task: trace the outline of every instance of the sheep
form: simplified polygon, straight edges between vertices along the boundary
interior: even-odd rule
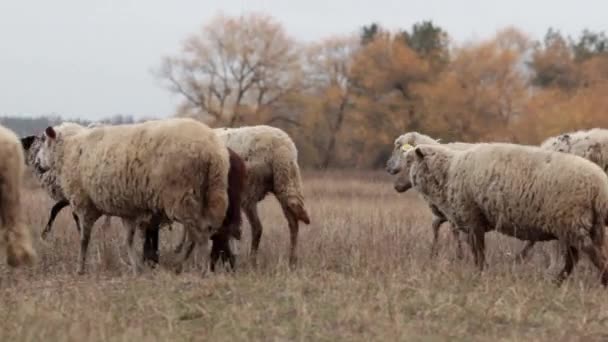
[[[604,170],[608,174],[608,129],[593,128],[595,129],[583,130],[565,133],[555,136],[550,137],[543,141],[540,146],[544,149],[554,151],[573,154],[587,159],[596,164]],[[550,255],[550,269],[556,264],[559,256],[563,252],[560,248],[561,245],[557,243],[552,243],[552,249],[554,253]],[[527,258],[529,250],[534,246],[534,242],[530,242],[521,253],[523,258]]]
[[[406,153],[405,158],[412,161],[411,169],[400,172],[395,182],[395,189],[400,192],[411,185],[461,229],[469,232],[469,241],[476,264],[482,272],[485,262],[485,232],[495,230],[522,240],[537,241],[557,240],[566,247],[564,267],[554,280],[559,284],[569,276],[578,260],[580,250],[587,254],[601,274],[601,283],[608,286],[608,257],[606,250],[604,226],[608,221],[608,177],[599,166],[583,158],[568,154],[548,151],[538,147],[499,143],[487,144],[479,144],[467,150],[457,151],[438,145],[420,145]]]
[[[427,135],[416,132],[408,132],[397,137],[394,143],[394,147],[386,166],[386,170],[389,174],[394,175],[398,173],[403,168],[409,168],[403,157],[408,150],[420,144],[440,144],[439,141],[432,138]],[[439,230],[442,224],[447,221],[446,217],[433,205],[429,203],[433,218],[432,222],[433,238],[431,246],[431,257],[437,256],[438,251],[438,240]],[[457,258],[462,260],[463,256],[462,245],[459,230],[451,223],[453,237],[457,244]],[[463,150],[474,146],[474,144],[456,142],[444,144],[444,146],[458,150]]]
[[[128,231],[127,238],[128,250],[134,273],[138,271],[133,249],[133,239],[136,229],[148,227],[157,219],[159,223],[176,221],[182,224],[196,244],[206,249],[208,240],[222,225],[228,205],[227,187],[229,163],[228,151],[209,127],[195,120],[184,118],[173,118],[142,123],[91,128],[69,123],[47,128],[43,137],[43,143],[35,159],[36,167],[43,172],[53,169],[57,172],[61,188],[68,199],[78,219],[81,241],[78,274],[85,274],[86,256],[93,223],[102,215],[120,216]],[[180,267],[189,255],[187,250],[180,258]]]
[[[263,125],[234,128],[217,128],[213,130],[227,147],[235,151],[245,162],[247,173],[247,180],[242,197],[242,207],[250,224],[252,237],[251,242],[251,252],[252,262],[255,266],[263,228],[258,215],[257,203],[264,199],[268,193],[273,193],[279,202],[287,220],[290,231],[289,265],[293,267],[297,262],[297,237],[299,229],[298,220],[310,225],[310,219],[304,205],[304,201],[300,171],[297,161],[297,149],[288,134],[278,128]],[[176,248],[176,252],[180,251],[186,238],[184,233],[182,241]]]
[[[240,229],[241,224],[240,207],[240,198],[246,176],[246,168],[243,161],[235,152],[228,148],[230,156],[229,184],[228,188],[229,196],[229,207],[225,224],[232,225],[226,229],[229,234],[216,234],[211,237],[212,242],[211,259],[211,270],[214,271],[215,264],[221,254],[223,261],[228,261],[234,271],[235,257],[227,243],[233,239],[226,239],[230,237],[239,240],[241,236]],[[51,210],[48,222],[42,232],[42,238],[45,239],[51,231],[54,220],[60,211],[69,204],[61,189],[54,170],[50,170],[44,173],[34,170],[34,174],[51,197],[57,201]],[[164,228],[151,223],[145,234],[143,245],[142,262],[149,262],[152,267],[159,263],[159,229]],[[21,139],[26,155],[27,164],[33,166],[35,157],[41,146],[41,137],[33,135]],[[106,216],[104,227],[110,226],[110,216]],[[102,127],[102,124],[90,124],[86,128]],[[180,251],[184,243],[184,238],[176,249],[176,253]],[[163,226],[172,230],[171,223]],[[238,206],[239,210],[232,209]],[[74,216],[75,221],[78,219]]]
[[[19,139],[14,132],[0,125],[0,159],[2,163],[0,167],[0,178],[3,180],[0,183],[0,224],[4,236],[7,264],[12,267],[16,267],[33,264],[37,256],[32,244],[30,232],[24,221],[22,205],[22,185],[25,166],[24,156]]]

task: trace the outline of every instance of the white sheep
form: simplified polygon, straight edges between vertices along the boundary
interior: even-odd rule
[[[404,154],[410,149],[421,144],[440,144],[439,140],[436,140],[427,135],[417,132],[408,132],[396,138],[391,156],[387,162],[386,170],[389,174],[394,175],[398,173],[404,168],[410,167],[404,158]],[[448,219],[439,211],[437,207],[430,203],[428,203],[433,215],[432,225],[433,237],[431,248],[431,256],[436,256],[438,252],[438,240],[439,230],[442,224]],[[451,229],[453,237],[457,244],[457,258],[462,259],[463,255],[460,231],[451,223]],[[474,144],[457,142],[443,144],[447,147],[458,150],[464,150],[474,146]]]
[[[573,132],[564,133],[559,135],[550,137],[541,143],[541,148],[548,150],[572,154],[587,159],[596,164],[604,170],[604,172],[608,172],[608,129],[595,128],[588,130],[581,130]],[[550,257],[550,268],[557,264],[560,257],[563,252],[560,243],[552,242]],[[531,241],[522,251],[522,257],[527,258],[529,251],[535,243]]]
[[[25,224],[23,214],[22,194],[23,176],[25,167],[24,156],[20,141],[14,132],[0,125],[0,159],[2,162],[0,165],[0,194],[0,225],[5,243],[7,262],[9,266],[16,267],[21,265],[32,264],[36,257],[35,251],[32,245],[29,228]]]
[[[133,237],[137,227],[147,227],[154,221],[171,222],[175,221],[182,224],[196,244],[206,249],[209,237],[221,227],[228,205],[227,186],[229,162],[227,149],[209,127],[192,119],[176,118],[133,124],[87,128],[76,124],[68,123],[46,129],[43,144],[36,157],[36,166],[43,171],[55,169],[60,186],[78,218],[81,237],[81,243],[78,273],[85,273],[86,256],[92,225],[102,215],[120,216],[128,231],[127,243],[133,270],[137,271],[137,262],[133,249]],[[188,257],[191,250],[186,250],[181,257],[182,264]]]
[[[272,193],[277,199],[287,220],[290,231],[289,263],[293,266],[297,260],[296,252],[299,227],[298,220],[309,225],[310,219],[304,205],[304,198],[300,171],[297,160],[297,148],[287,133],[278,128],[263,125],[234,128],[218,128],[213,130],[227,147],[235,151],[245,162],[247,169],[247,181],[242,197],[242,207],[250,224],[252,233],[251,246],[252,257],[254,262],[262,235],[263,228],[258,215],[257,205],[268,193]]]
[[[413,163],[409,172],[401,172],[395,181],[395,190],[401,191],[410,184],[460,228],[468,232],[476,265],[482,270],[485,263],[485,232],[493,230],[524,240],[533,241],[546,241],[557,239],[567,248],[564,267],[556,279],[559,284],[569,275],[577,262],[579,250],[587,254],[600,272],[602,285],[608,285],[608,257],[606,253],[605,226],[608,221],[608,176],[596,164],[577,156],[545,150],[537,147],[501,143],[481,144],[463,151],[457,151],[438,145],[421,145],[408,152],[405,157]]]

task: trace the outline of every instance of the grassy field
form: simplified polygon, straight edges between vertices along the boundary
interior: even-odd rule
[[[62,212],[48,241],[37,238],[46,221],[51,202],[41,190],[28,190],[25,200],[28,221],[34,231],[39,263],[30,269],[8,270],[4,263],[0,267],[1,294],[0,313],[0,341],[135,341],[184,341],[197,340],[230,341],[370,341],[502,341],[519,340],[588,341],[608,339],[608,292],[599,285],[597,272],[584,257],[570,279],[558,288],[551,283],[552,275],[547,269],[541,243],[528,264],[516,265],[513,256],[524,243],[493,233],[487,235],[489,269],[481,275],[476,272],[467,247],[465,260],[457,260],[447,225],[443,227],[439,257],[429,260],[431,213],[415,193],[396,194],[388,176],[381,174],[330,173],[305,174],[306,201],[313,223],[300,229],[299,266],[294,272],[287,268],[288,228],[275,199],[270,197],[262,203],[260,216],[265,227],[257,270],[248,263],[249,226],[245,223],[237,274],[221,272],[202,278],[196,266],[197,254],[182,274],[176,275],[168,270],[148,270],[134,278],[127,265],[121,224],[115,218],[110,230],[94,230],[89,256],[88,275],[75,275],[78,239],[69,208]],[[179,236],[180,227],[161,233],[161,258],[166,257]]]

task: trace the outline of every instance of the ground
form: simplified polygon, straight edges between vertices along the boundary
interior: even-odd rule
[[[430,260],[430,211],[415,193],[398,194],[393,190],[390,177],[381,173],[305,173],[306,202],[313,223],[301,226],[298,269],[291,271],[287,268],[288,230],[275,199],[269,198],[262,203],[260,215],[265,226],[257,270],[248,263],[249,226],[245,224],[237,274],[221,272],[202,278],[193,259],[183,274],[177,275],[168,270],[147,270],[137,277],[130,274],[123,242],[124,230],[116,218],[110,230],[94,230],[90,251],[88,275],[79,276],[75,274],[78,249],[77,234],[68,208],[62,212],[48,241],[41,242],[38,236],[46,221],[51,202],[41,190],[28,190],[24,199],[29,224],[32,228],[40,258],[37,265],[28,269],[12,270],[1,264],[0,341],[37,341],[41,340],[96,341],[158,340],[269,341],[313,340],[318,341],[435,341],[608,340],[608,291],[600,286],[597,272],[587,259],[582,259],[571,278],[558,288],[552,284],[542,243],[538,245],[530,262],[520,265],[514,263],[513,255],[523,246],[522,242],[493,233],[487,235],[489,268],[481,275],[476,272],[467,248],[465,260],[456,260],[453,240],[446,224],[443,228],[439,256]],[[161,259],[166,258],[178,238],[181,226],[162,233]]]

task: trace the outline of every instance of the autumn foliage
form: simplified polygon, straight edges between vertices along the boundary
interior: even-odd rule
[[[578,129],[608,126],[608,82],[608,39],[604,34],[584,30],[576,40],[550,28],[543,40],[537,41],[511,26],[500,31],[488,39],[461,43],[451,41],[447,32],[431,22],[426,21],[414,25],[408,30],[390,32],[375,24],[363,27],[358,33],[332,37],[317,42],[301,43],[292,38],[274,18],[256,13],[235,17],[218,16],[184,41],[183,48],[173,56],[165,57],[157,73],[170,90],[180,95],[183,101],[176,114],[196,117],[215,126],[230,126],[268,124],[280,127],[290,133],[298,145],[303,166],[324,168],[331,167],[377,168],[383,166],[395,137],[405,131],[417,130],[447,141],[508,141],[527,144],[537,144],[550,135]]]

